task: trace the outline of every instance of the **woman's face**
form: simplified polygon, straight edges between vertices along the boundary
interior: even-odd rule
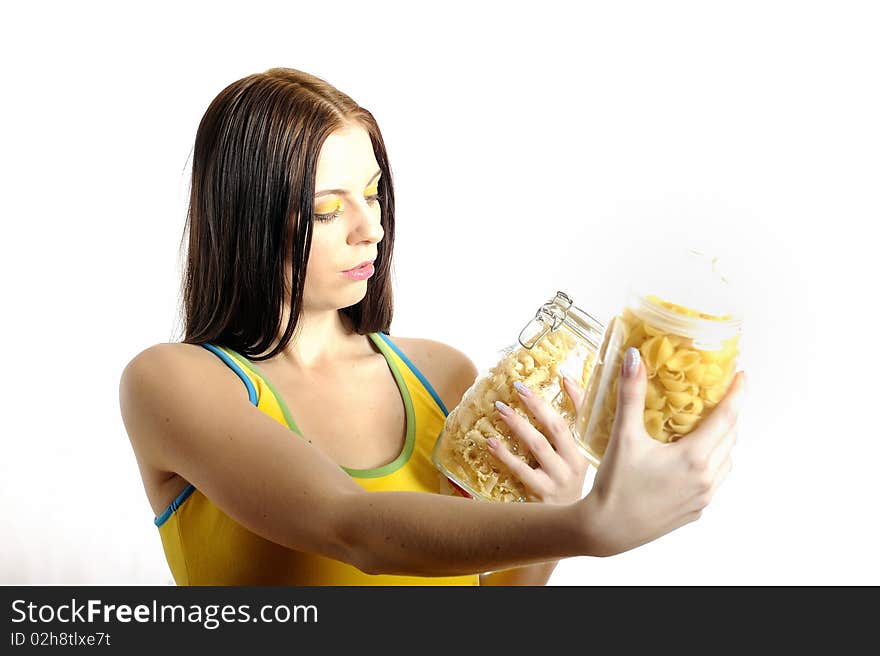
[[[362,263],[375,260],[377,255],[377,245],[384,236],[381,220],[380,202],[377,197],[380,172],[368,133],[358,126],[341,129],[327,136],[319,154],[315,184],[313,231],[303,295],[304,308],[312,310],[336,310],[354,305],[364,298],[372,274],[370,265],[354,272]]]

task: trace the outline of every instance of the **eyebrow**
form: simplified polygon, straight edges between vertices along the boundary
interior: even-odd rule
[[[345,194],[348,192],[343,189],[330,189],[328,190],[323,190],[315,194],[316,198],[320,196],[331,194]],[[368,185],[374,181],[381,174],[381,170],[378,170],[370,179],[367,184]]]

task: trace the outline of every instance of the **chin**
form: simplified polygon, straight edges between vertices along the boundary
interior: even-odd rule
[[[366,296],[369,280],[359,281],[349,281],[339,284],[328,281],[319,287],[308,284],[303,296],[303,306],[323,310],[337,310],[350,307],[362,301]]]
[[[368,280],[356,281],[352,283],[346,293],[341,294],[340,302],[343,303],[338,307],[345,308],[355,305],[360,302],[366,297],[367,287]]]

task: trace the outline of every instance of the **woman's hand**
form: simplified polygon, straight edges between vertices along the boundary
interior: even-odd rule
[[[488,441],[490,452],[501,462],[525,485],[533,500],[547,503],[568,504],[581,499],[588,462],[579,450],[566,420],[552,407],[540,397],[523,385],[515,383],[522,404],[544,430],[544,435],[527,420],[501,401],[496,402],[498,412],[515,437],[530,451],[538,462],[538,468],[533,468],[509,451],[507,447],[493,438]],[[563,387],[576,408],[580,407],[584,391],[573,381],[565,377]]]
[[[724,398],[694,431],[676,442],[662,443],[651,438],[644,426],[646,371],[637,349],[627,349],[618,384],[617,410],[608,446],[590,492],[580,504],[583,519],[590,539],[589,552],[595,555],[613,555],[637,547],[699,518],[731,468],[731,450],[737,438],[737,423],[745,392],[745,372],[738,372]]]

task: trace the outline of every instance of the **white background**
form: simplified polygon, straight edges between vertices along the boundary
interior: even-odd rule
[[[136,11],[124,3],[29,3],[26,9],[6,10],[0,28],[3,258],[2,449],[0,464],[0,583],[164,584],[172,582],[118,408],[118,380],[125,363],[149,345],[178,339],[177,298],[189,158],[199,119],[216,94],[235,79],[276,66],[300,68],[330,81],[376,115],[387,141],[398,199],[393,335],[429,337],[453,344],[486,368],[543,301],[562,288],[580,305],[606,320],[619,308],[630,277],[662,268],[664,253],[683,244],[721,255],[743,293],[746,328],[742,363],[751,381],[732,473],[701,520],[635,551],[609,559],[575,558],[560,564],[550,584],[879,584],[877,385],[877,223],[880,218],[880,20],[872,2],[446,3],[427,8],[421,3],[151,3]]]

